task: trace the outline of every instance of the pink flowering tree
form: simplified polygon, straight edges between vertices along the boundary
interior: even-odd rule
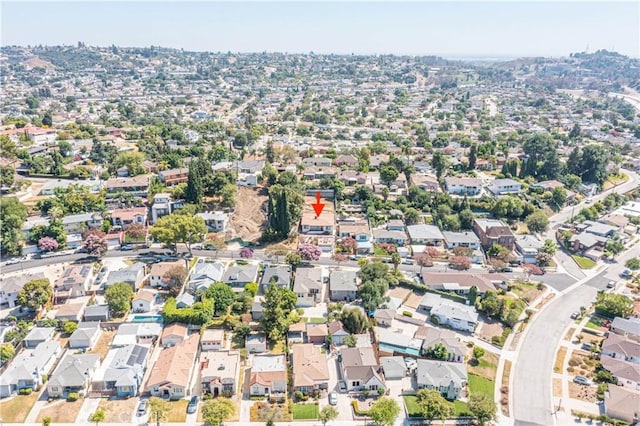
[[[338,243],[339,248],[344,252],[348,254],[355,254],[357,247],[357,242],[354,238],[350,237],[347,237]]]
[[[59,246],[58,242],[54,238],[48,237],[43,237],[38,240],[38,247],[41,251],[48,252],[57,250]]]
[[[383,250],[385,253],[389,254],[396,253],[396,247],[394,244],[388,243],[380,243],[379,246],[379,248]]]
[[[98,257],[102,257],[108,250],[108,246],[106,240],[102,238],[95,234],[90,234],[84,241],[83,246],[87,251],[88,254]]]
[[[317,245],[303,243],[298,246],[298,251],[303,261],[315,261],[319,260],[322,251]]]
[[[239,253],[240,257],[247,259],[252,257],[253,255],[253,251],[252,249],[248,247],[245,247],[241,249]]]

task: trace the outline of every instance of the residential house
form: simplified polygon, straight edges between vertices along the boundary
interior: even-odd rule
[[[463,231],[457,232],[447,231],[443,231],[442,233],[446,248],[451,250],[457,247],[461,247],[468,248],[475,250],[479,249],[481,245],[479,238],[471,231]]]
[[[416,357],[420,356],[420,352],[422,345],[422,341],[409,336],[387,328],[378,327],[374,327],[374,331],[378,342],[379,353],[386,355],[407,355]]]
[[[404,233],[406,229],[405,224],[403,219],[389,219],[386,224],[386,229],[390,231],[400,231]],[[397,210],[392,210],[395,214],[395,212],[399,212],[400,216],[403,213]],[[391,215],[391,210],[390,213]]]
[[[404,246],[407,242],[408,238],[406,234],[402,231],[391,230],[383,229],[373,229],[373,236],[375,243],[380,244],[392,244],[400,246]]]
[[[306,323],[306,330],[307,342],[314,344],[323,344],[326,342],[328,334],[328,328],[326,324],[322,324]]]
[[[620,335],[625,336],[631,340],[640,341],[640,318],[631,317],[627,319],[619,317],[615,317],[611,324],[610,332]]]
[[[624,387],[610,385],[607,392],[605,390],[604,405],[604,410],[607,416],[616,419],[622,420],[631,423],[637,422],[640,417],[640,392]]]
[[[315,211],[310,207],[312,203],[315,203],[315,198],[309,197],[305,197],[305,202],[300,223],[301,229],[301,233],[305,234],[326,235],[330,235],[334,233],[335,227],[335,212],[333,208],[333,203],[324,201],[325,206],[320,216],[316,216]]]
[[[134,397],[138,394],[147,365],[148,356],[150,347],[146,345],[131,344],[124,346],[110,349],[100,367],[94,374],[92,382],[92,391],[97,392],[103,395],[115,395],[120,398]]]
[[[54,284],[54,303],[59,303],[69,298],[72,298],[84,296],[91,286],[93,264],[85,264],[73,265],[73,264],[66,267],[61,277],[56,280]]]
[[[380,357],[380,362],[384,375],[385,380],[398,380],[402,379],[407,376],[409,371],[406,364],[405,359],[401,356],[389,356],[385,357]]]
[[[151,312],[155,305],[157,295],[153,291],[141,290],[134,295],[132,302],[132,311],[138,313]]]
[[[68,354],[62,359],[49,379],[47,383],[47,393],[50,398],[66,398],[69,393],[77,393],[84,396],[94,372],[96,371],[100,364],[100,354]]]
[[[105,186],[107,193],[107,198],[118,196],[118,194],[125,193],[132,194],[138,197],[146,197],[147,195],[150,183],[150,176],[135,176],[137,177],[121,178],[111,178],[106,181]]]
[[[222,329],[206,329],[202,335],[200,343],[202,351],[217,351],[221,350],[224,346],[225,338],[224,340],[225,331]]]
[[[341,238],[345,238],[349,237],[356,240],[357,245],[355,254],[369,254],[372,248],[371,239],[371,231],[368,222],[364,219],[359,221],[343,221],[338,223],[338,236]]]
[[[373,348],[369,347],[355,347],[353,348],[345,348],[341,350],[338,356],[339,363],[342,373],[343,380],[345,381],[348,391],[360,391],[364,390],[375,391],[379,389],[385,389],[385,385],[384,380],[381,374],[381,369],[379,365]]]
[[[440,184],[435,176],[419,174],[411,174],[411,181],[412,185],[416,186],[427,192],[440,192]]]
[[[319,347],[310,343],[305,344],[296,344],[291,347],[291,355],[293,367],[293,389],[307,394],[315,390],[322,389],[328,389],[329,381],[330,377],[328,367],[327,356],[323,353]]]
[[[310,307],[314,306],[321,301],[323,287],[322,268],[298,267],[296,271],[293,287],[293,292],[297,294],[296,308]]]
[[[290,325],[287,331],[287,342],[288,346],[292,346],[293,344],[300,343],[304,343],[306,336],[306,323],[299,322],[294,324]]]
[[[181,168],[169,169],[158,172],[158,176],[160,180],[166,187],[170,187],[175,186],[179,184],[188,182],[188,178],[189,168]]]
[[[285,355],[277,355],[261,354],[253,357],[253,362],[248,382],[249,386],[249,396],[268,395],[278,395],[286,393],[287,389],[287,368]]]
[[[354,156],[349,154],[347,155],[340,155],[335,159],[334,164],[335,165],[339,167],[344,165],[348,167],[349,168],[356,168],[359,164],[359,160]]]
[[[201,386],[204,391],[210,394],[214,397],[222,396],[229,397],[236,394],[239,378],[240,364],[240,355],[238,351],[221,351],[217,352],[201,352],[199,362]]]
[[[328,325],[328,335],[331,339],[331,343],[334,345],[339,346],[344,344],[344,339],[350,334],[344,327],[343,323],[339,320],[335,320]]]
[[[169,193],[159,193],[154,195],[153,202],[151,209],[151,223],[154,224],[162,217],[170,214],[184,206],[184,200],[173,200]]]
[[[150,286],[155,287],[168,287],[166,275],[171,269],[176,268],[185,268],[185,262],[181,260],[169,262],[162,262],[153,264],[149,273],[149,282]]]
[[[203,212],[196,214],[204,220],[205,224],[210,232],[223,232],[226,230],[229,220],[229,214],[221,211],[215,211],[211,212]]]
[[[515,194],[519,194],[522,189],[522,184],[512,179],[505,178],[507,179],[494,179],[489,188],[491,192],[495,195]]]
[[[313,167],[330,167],[332,164],[332,160],[331,158],[321,157],[308,157],[310,158],[305,158],[302,160],[302,164],[306,167],[304,168]]]
[[[615,358],[607,356],[602,356],[601,361],[602,367],[611,373],[611,375],[617,379],[617,385],[640,391],[640,368],[638,368],[637,364],[632,363],[623,359]]]
[[[185,292],[181,294],[176,298],[176,307],[179,309],[192,307],[195,302],[196,301],[195,296],[189,293]]]
[[[9,277],[0,277],[0,305],[5,305],[11,308],[15,307],[17,304],[17,295],[27,282],[32,280],[45,278],[44,273],[39,273],[35,274],[28,274]]]
[[[251,333],[246,337],[245,342],[245,347],[249,353],[261,353],[266,352],[268,348],[266,334],[264,333]]]
[[[482,180],[477,178],[469,178],[449,177],[445,177],[445,187],[448,193],[454,195],[463,195],[474,196],[480,194],[482,187]]]
[[[464,358],[466,354],[467,350],[466,346],[458,339],[456,333],[450,330],[428,326],[422,326],[418,328],[414,334],[414,338],[423,340],[422,351],[423,352],[439,344],[443,345],[449,353],[449,357],[446,361],[453,362],[464,362]]]
[[[479,294],[483,294],[490,290],[497,291],[497,287],[503,287],[507,280],[505,276],[497,274],[453,273],[429,272],[422,272],[422,278],[425,285],[434,290],[454,292],[462,295],[466,295],[472,287],[476,287]]]
[[[229,267],[224,273],[221,281],[225,283],[234,289],[234,291],[242,291],[247,284],[258,281],[258,265],[249,264],[245,265],[234,265]]]
[[[8,397],[22,389],[30,388],[37,391],[44,382],[45,376],[49,375],[53,367],[56,363],[62,351],[60,344],[54,340],[49,340],[40,343],[33,349],[26,349],[16,355],[7,367],[0,375],[0,398]]]
[[[164,348],[171,347],[175,346],[181,342],[187,339],[188,333],[188,329],[187,325],[179,323],[174,323],[165,327],[162,333],[161,339],[161,343]]]
[[[257,296],[254,300],[254,301],[251,308],[251,312],[252,320],[254,321],[258,321],[262,319],[263,311],[263,305],[262,307],[263,300],[262,296]]]
[[[474,229],[484,247],[490,247],[494,244],[498,244],[511,250],[514,250],[515,241],[515,237],[510,228],[501,221],[493,219],[474,219]]]
[[[436,360],[417,359],[416,375],[417,385],[419,389],[424,388],[438,390],[447,400],[454,400],[458,398],[462,390],[467,385],[467,371],[464,363],[453,363]]]
[[[538,239],[535,236],[526,234],[528,235],[517,235],[515,243],[517,251],[522,258],[522,263],[526,263],[537,264],[537,257],[541,248],[545,245]]]
[[[163,349],[153,367],[146,383],[145,391],[150,393],[153,396],[172,399],[181,399],[190,395],[192,385],[190,381],[198,350],[199,334],[193,334],[193,335],[171,347]]]
[[[610,333],[607,338],[602,344],[602,357],[607,356],[628,361],[635,364],[640,364],[640,342],[630,339],[626,336],[619,335],[614,333]]]
[[[99,322],[79,322],[76,330],[70,335],[68,342],[69,348],[74,349],[79,349],[90,350],[94,347],[101,335],[101,328]]]
[[[131,344],[137,344],[150,345],[156,342],[162,333],[162,325],[154,322],[142,322],[138,323],[122,323],[118,328],[116,333],[110,345],[113,347],[125,346]]]
[[[356,271],[339,271],[335,270],[330,273],[329,281],[330,299],[333,301],[353,301],[356,297],[358,288]]]
[[[97,305],[92,305],[85,307],[83,319],[86,322],[104,322],[110,320],[110,310],[108,304],[101,304]]]
[[[308,235],[303,234],[298,237],[299,244],[309,244],[314,245],[321,249],[321,253],[332,253],[335,245],[335,236],[331,235],[314,235],[316,234]]]
[[[44,342],[48,341],[52,339],[55,333],[55,327],[41,327],[37,326],[32,328],[23,340],[25,348],[36,348],[40,344]]]
[[[587,220],[582,223],[582,225],[587,225],[585,232],[601,237],[609,238],[613,238],[617,233],[620,229],[618,227],[609,225],[604,223],[596,222]]]
[[[86,308],[87,299],[79,303],[65,303],[61,305],[54,305],[55,314],[54,318],[59,321],[70,321],[79,322],[83,318],[84,312]]]
[[[292,273],[290,265],[269,265],[264,267],[264,268],[260,282],[260,286],[262,287],[263,291],[267,289],[272,283],[277,287],[289,289],[291,284],[291,275]]]
[[[418,311],[429,315],[433,318],[436,317],[439,325],[447,325],[454,329],[473,333],[478,323],[478,315],[473,306],[469,306],[446,299],[436,294],[426,293],[423,297],[418,307]]]
[[[196,293],[200,291],[205,291],[208,287],[217,282],[222,282],[225,267],[223,263],[219,262],[208,262],[203,259],[199,259],[192,270],[189,279],[189,287],[192,292]]]
[[[597,262],[604,255],[603,251],[608,239],[591,233],[583,232],[581,233],[572,235],[569,241],[573,251],[582,253],[587,257]]]
[[[441,246],[444,241],[444,236],[437,226],[431,225],[420,224],[416,225],[411,225],[407,226],[407,231],[410,237],[411,243],[413,245]]]
[[[133,224],[145,226],[147,225],[147,215],[148,215],[146,207],[132,207],[128,208],[116,209],[111,211],[111,221],[113,226],[119,226],[125,229],[129,226]]]
[[[374,317],[378,325],[386,327],[390,327],[395,317],[395,311],[391,309],[375,309]]]

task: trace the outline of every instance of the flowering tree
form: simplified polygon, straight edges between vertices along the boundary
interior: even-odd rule
[[[354,238],[350,237],[346,237],[340,241],[339,246],[343,252],[345,252],[349,254],[353,254],[356,252],[357,246],[357,242]]]
[[[253,251],[252,249],[248,247],[245,247],[241,249],[239,253],[240,257],[245,258],[251,258],[253,255]]]
[[[136,239],[140,239],[145,237],[147,232],[146,228],[141,224],[132,224],[128,226],[127,226],[125,230],[125,234],[130,237]]]
[[[106,234],[101,229],[97,228],[89,228],[89,229],[85,231],[82,235],[84,239],[88,238],[90,235],[94,235],[100,238],[104,238]]]
[[[94,234],[90,234],[84,241],[83,246],[87,251],[88,254],[98,257],[102,257],[107,251],[108,247],[106,240]]]
[[[539,252],[537,256],[536,257],[536,262],[537,260],[539,266],[544,267],[549,265],[551,261],[552,257],[549,253],[543,252]]]
[[[38,248],[42,251],[48,252],[57,250],[59,246],[58,241],[50,237],[43,237],[38,240]]]
[[[441,252],[435,247],[431,247],[431,246],[426,248],[426,252],[432,260],[433,259],[437,259],[441,256]]]
[[[387,253],[387,254],[391,254],[396,252],[396,247],[394,244],[386,243],[382,243],[378,245],[380,249],[381,249]]]
[[[471,267],[471,263],[470,259],[464,256],[455,256],[450,259],[449,263],[450,267],[451,267],[457,270],[467,270]]]
[[[303,261],[316,261],[319,259],[322,252],[320,248],[316,245],[303,243],[299,245],[298,251]]]
[[[421,267],[421,273],[423,267],[431,267],[433,266],[433,262],[428,254],[424,253],[420,254],[416,255],[415,254],[414,259],[417,265]]]
[[[332,256],[332,260],[338,263],[338,265],[343,262],[347,260],[348,260],[348,256],[344,254],[340,253],[337,253]]]

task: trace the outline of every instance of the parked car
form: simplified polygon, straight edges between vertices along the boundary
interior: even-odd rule
[[[414,263],[415,262],[411,259],[406,258],[404,259],[403,259],[402,263],[408,265],[413,265]]]
[[[187,407],[187,412],[188,414],[192,414],[196,412],[197,410],[198,398],[199,400],[198,396],[192,396]]]
[[[582,344],[582,349],[587,351],[591,351],[592,348],[598,346],[591,342],[586,342]]]
[[[591,381],[585,377],[581,376],[575,376],[573,379],[574,383],[589,386],[591,385]]]
[[[120,248],[121,251],[129,251],[133,250],[133,245],[129,244],[122,244]]]
[[[629,269],[624,269],[622,273],[619,275],[624,278],[628,278],[632,276],[631,270]]]
[[[331,392],[329,395],[328,400],[330,405],[337,405],[337,393],[335,392]]]
[[[615,288],[616,284],[616,281],[612,281],[614,280],[608,282],[606,287],[609,289],[614,288]]]
[[[574,311],[571,315],[571,319],[573,319],[574,320],[579,318],[580,316],[580,312],[576,311]]]
[[[137,413],[138,416],[142,416],[146,414],[147,412],[148,406],[147,401],[141,401],[138,406]]]
[[[513,269],[510,267],[503,267],[501,270],[501,272],[505,273],[509,272],[507,273],[513,272]]]

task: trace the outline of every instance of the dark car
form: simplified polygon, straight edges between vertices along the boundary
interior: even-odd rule
[[[198,401],[199,400],[198,396],[192,396],[187,407],[187,412],[188,414],[192,414],[196,412],[197,411],[197,407]]]
[[[147,406],[147,401],[141,401],[138,406],[137,413],[138,416],[142,416],[146,414],[147,412],[148,404]]]
[[[120,247],[121,252],[122,251],[129,251],[133,250],[133,245],[127,244],[125,244]]]

